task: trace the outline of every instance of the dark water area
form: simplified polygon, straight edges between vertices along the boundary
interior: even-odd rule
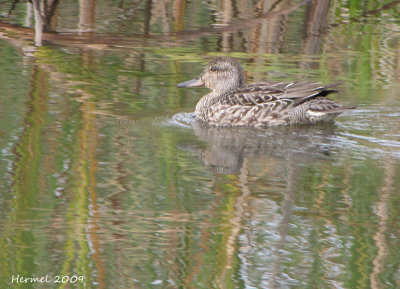
[[[0,9],[0,288],[352,288],[400,288],[400,10],[398,1],[243,1],[228,0],[214,1],[111,1],[47,1],[45,12],[46,30],[41,48],[33,48],[32,40],[34,21],[31,5],[20,0],[9,14],[13,1],[1,1]],[[307,80],[341,84],[333,98],[342,104],[358,106],[355,110],[341,115],[331,124],[261,128],[222,128],[207,126],[195,119],[193,111],[197,102],[207,89],[177,89],[176,84],[197,76],[213,56],[229,56],[238,60],[246,72],[246,82]],[[16,281],[18,277],[48,277],[50,282]]]

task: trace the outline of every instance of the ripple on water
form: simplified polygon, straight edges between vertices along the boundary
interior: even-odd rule
[[[396,107],[373,107],[369,108],[356,109],[352,114],[346,117],[348,119],[344,122],[338,122],[337,124],[340,130],[337,134],[337,142],[347,150],[355,151],[357,155],[362,155],[370,157],[380,157],[383,155],[389,155],[400,159],[400,154],[399,150],[400,146],[400,141],[398,131],[400,120],[400,114],[396,109]]]
[[[329,147],[336,147],[341,153],[348,152],[356,158],[380,158],[385,155],[400,158],[400,145],[399,134],[397,129],[399,121],[400,114],[395,108],[389,107],[363,107],[343,116],[336,121],[334,130],[330,133],[319,134],[318,125],[312,126],[308,129],[303,129],[286,127],[259,129],[256,131],[257,139],[268,139],[268,142],[276,142],[281,138],[287,138],[288,130],[301,135],[306,138],[308,136],[313,138],[307,141],[323,144],[329,138]],[[198,132],[199,128],[195,125],[196,121],[195,114],[183,112],[162,120],[157,121],[158,126],[165,127],[171,127],[189,129],[195,129],[195,134],[202,135]],[[249,128],[214,128],[219,131],[218,136],[225,135],[231,135],[231,139],[235,139],[245,132],[249,135],[255,129]],[[301,148],[304,146],[295,146]],[[210,141],[208,138],[204,140]],[[283,130],[284,133],[279,133]]]
[[[186,128],[190,129],[193,125],[196,120],[195,114],[194,112],[190,113],[186,113],[182,112],[183,113],[178,113],[166,119],[160,123],[160,126],[170,126],[175,127]]]

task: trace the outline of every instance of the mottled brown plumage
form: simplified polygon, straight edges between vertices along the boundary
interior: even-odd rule
[[[217,57],[210,62],[199,76],[194,79],[178,84],[178,87],[188,87],[205,86],[213,91],[202,97],[196,107],[195,113],[198,118],[210,124],[220,126],[234,125],[239,126],[265,126],[287,124],[299,124],[314,123],[320,121],[330,121],[344,111],[354,108],[342,105],[324,96],[336,91],[331,89],[339,84],[322,85],[316,82],[299,82],[283,83],[270,81],[245,85],[244,72],[239,63],[228,57]]]

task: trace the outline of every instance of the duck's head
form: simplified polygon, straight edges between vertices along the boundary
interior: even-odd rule
[[[205,86],[218,94],[220,94],[242,86],[245,84],[244,77],[244,72],[242,68],[238,62],[230,58],[224,57],[216,57],[209,62],[206,66],[201,74],[195,78],[191,80],[176,85],[180,88],[185,87],[194,87]]]

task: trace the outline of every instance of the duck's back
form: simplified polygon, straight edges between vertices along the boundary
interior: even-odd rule
[[[252,126],[265,126],[287,124],[313,123],[319,121],[329,121],[345,110],[353,107],[345,107],[329,99],[324,96],[336,91],[331,89],[339,84],[322,85],[316,82],[293,82],[289,83],[275,82],[264,82],[251,84],[230,91],[219,96],[215,96],[209,101],[204,101],[204,105],[196,108],[196,113],[198,117],[207,122],[214,125],[225,126],[229,125]]]

